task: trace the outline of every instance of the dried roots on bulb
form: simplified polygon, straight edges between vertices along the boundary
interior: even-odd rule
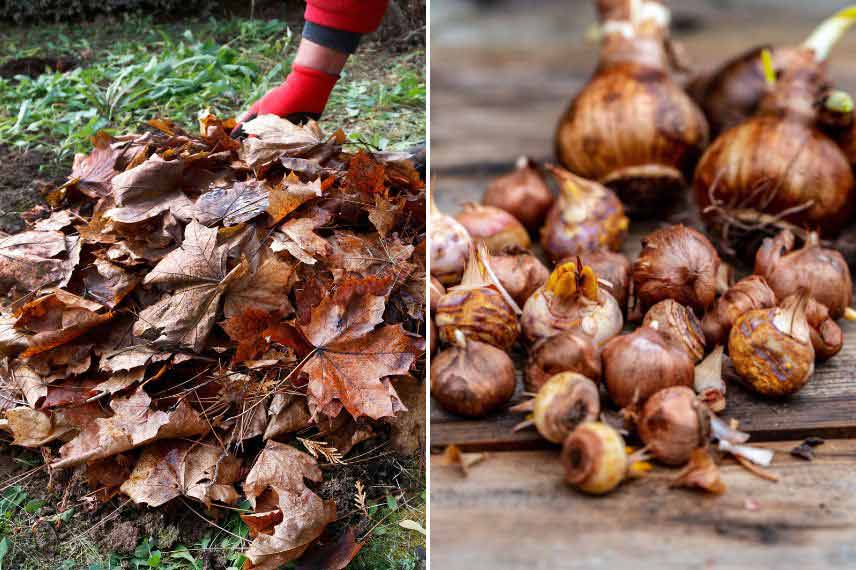
[[[496,179],[489,185],[482,198],[482,204],[502,209],[511,214],[531,232],[541,227],[554,199],[552,194],[542,174],[532,159],[522,156],[517,161],[515,170]]]
[[[755,113],[768,88],[765,70],[762,61],[762,52],[769,49],[771,66],[775,75],[783,74],[803,57],[801,52],[811,50],[819,61],[825,60],[830,49],[854,21],[853,8],[846,8],[821,23],[801,46],[758,46],[736,56],[709,73],[702,74],[693,79],[688,86],[688,92],[704,111],[712,131],[716,134],[741,123]]]
[[[694,363],[700,361],[704,355],[705,347],[705,340],[701,325],[693,311],[673,300],[667,299],[652,306],[647,312],[643,321],[643,325],[657,330],[671,343],[684,350]]]
[[[702,112],[670,75],[668,48],[668,10],[661,4],[649,1],[599,2],[603,35],[598,68],[591,80],[574,99],[560,121],[556,133],[556,153],[561,163],[574,173],[612,188],[633,215],[659,214],[666,207],[679,201],[684,195],[694,167],[708,141],[708,127]],[[660,110],[670,109],[666,115]]]
[[[696,230],[682,225],[673,225],[654,231],[642,240],[642,250],[632,269],[634,291],[642,306],[647,308],[662,300],[671,299],[690,307],[700,315],[715,299],[720,261],[715,249],[706,237]]]
[[[585,422],[596,421],[600,413],[600,403],[597,385],[587,377],[573,372],[563,372],[553,376],[539,389],[531,403],[524,404],[527,408],[531,407],[533,422],[540,435],[550,442],[561,444],[576,427]]]
[[[686,351],[670,342],[657,330],[642,326],[631,333],[618,336],[609,341],[604,348],[602,355],[603,369],[603,376],[610,398],[619,406],[624,408],[641,406],[651,396],[662,389],[674,386],[694,386],[694,366]]]
[[[432,195],[430,201],[431,212],[429,242],[431,261],[431,273],[442,285],[449,286],[459,283],[463,274],[473,242],[467,230],[457,220],[439,210]]]
[[[794,250],[794,234],[785,230],[774,238],[766,239],[757,253],[755,263],[755,273],[762,276],[779,299],[783,299],[801,289],[807,290],[814,299],[828,308],[830,317],[835,320],[844,316],[852,301],[852,281],[849,268],[843,257],[838,251],[822,247],[817,233],[809,232],[802,248]]]
[[[513,396],[516,383],[513,362],[506,352],[493,346],[477,341],[467,339],[461,331],[456,331],[453,336],[453,345],[432,358],[430,383],[432,395],[444,409],[458,415],[468,417],[483,417],[505,405]]]
[[[497,254],[490,256],[490,264],[497,278],[501,284],[518,305],[522,306],[533,293],[547,281],[550,271],[531,251],[515,246],[505,248]]]
[[[681,465],[686,463],[695,449],[706,446],[710,438],[710,425],[709,412],[705,406],[697,400],[695,392],[690,388],[683,386],[676,386],[661,390],[650,397],[642,409],[637,425],[639,436],[645,444],[646,450],[658,460],[668,465]]]
[[[530,248],[531,242],[528,232],[514,216],[502,209],[470,202],[465,204],[455,218],[467,231],[476,243],[484,242],[491,253],[497,253],[507,247],[514,246],[525,248]]]
[[[610,250],[619,250],[626,236],[629,224],[621,203],[614,193],[603,185],[577,176],[561,168],[550,165],[549,168],[560,185],[559,196],[547,215],[545,223],[541,230],[541,243],[548,256],[554,261],[560,259],[605,249]]]
[[[735,369],[743,381],[759,394],[776,397],[789,395],[798,391],[810,378],[814,370],[815,353],[811,341],[811,332],[806,317],[806,307],[809,299],[808,293],[804,292],[788,298],[778,307],[748,311],[738,318],[731,330],[728,343],[729,354]]]
[[[629,465],[629,461],[624,440],[614,428],[599,422],[587,422],[578,426],[564,441],[560,459],[565,471],[565,482],[584,492],[597,495],[606,494],[618,486],[626,477]]]
[[[564,372],[574,372],[596,381],[601,378],[601,360],[600,353],[590,337],[579,330],[570,329],[537,341],[530,350],[525,370],[525,385],[527,392],[538,392],[545,382],[555,375]]]
[[[693,186],[696,199],[706,223],[721,225],[721,209],[751,210],[778,217],[793,224],[819,230],[826,235],[836,235],[849,220],[854,200],[854,179],[848,159],[841,147],[819,126],[817,101],[822,97],[825,79],[825,68],[812,49],[795,50],[793,59],[778,80],[770,69],[771,83],[754,116],[721,134],[706,150],[696,169]]]
[[[524,306],[521,322],[525,337],[531,344],[569,329],[578,329],[591,338],[596,346],[619,333],[623,325],[623,318],[621,310],[614,298],[602,289],[599,285],[597,277],[591,268],[572,262],[567,262],[557,267],[544,285],[533,293]]]
[[[440,339],[448,343],[453,342],[456,331],[461,331],[468,338],[487,343],[508,351],[520,335],[520,327],[517,315],[520,311],[516,304],[493,276],[489,264],[489,255],[483,243],[476,248],[471,248],[466,270],[460,284],[447,290],[446,294],[441,298],[436,309],[435,322],[439,330]]]
[[[738,317],[748,311],[758,309],[769,308],[776,305],[776,296],[763,277],[756,275],[751,275],[737,282],[724,293],[704,316],[702,326],[708,346],[713,346],[725,343],[732,326]]]

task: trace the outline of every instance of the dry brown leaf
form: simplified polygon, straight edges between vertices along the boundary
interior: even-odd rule
[[[121,486],[121,491],[130,497],[134,503],[156,507],[182,495],[199,500],[209,508],[213,501],[232,505],[240,499],[234,485],[239,479],[241,464],[239,459],[213,444],[181,441],[160,441],[145,448],[129,477]]]
[[[405,244],[394,237],[384,239],[378,234],[360,235],[340,230],[329,241],[332,248],[330,263],[336,268],[333,272],[336,277],[340,278],[349,272],[354,272],[366,277],[371,276],[390,280],[393,286],[406,282],[416,266],[409,262],[415,246]],[[424,282],[422,296],[424,296]]]
[[[464,454],[457,445],[452,444],[447,446],[439,459],[439,465],[457,467],[460,471],[462,476],[468,476],[469,468],[485,460],[488,454],[484,453],[474,453]]]
[[[89,155],[75,154],[70,182],[86,195],[93,198],[101,198],[111,194],[111,180],[119,173],[115,168],[116,161],[121,152],[112,147],[112,137],[103,131],[99,131],[92,139],[93,149]]]
[[[256,512],[251,515],[242,515],[242,519],[248,524],[255,539],[245,553],[250,562],[248,568],[260,570],[274,570],[284,564],[299,557],[335,518],[335,503],[323,500],[306,486],[304,479],[320,482],[323,478],[314,458],[288,445],[269,440],[249,473],[243,486],[245,494]]]
[[[394,379],[394,385],[396,392],[406,409],[386,421],[390,424],[390,445],[398,453],[404,456],[418,456],[425,443],[426,392],[425,385],[411,376],[402,376]]]
[[[374,207],[368,209],[368,216],[369,220],[374,226],[382,237],[386,237],[396,225],[398,221],[400,207],[379,194],[374,197],[375,203]]]
[[[314,545],[297,563],[296,570],[344,570],[359,552],[364,543],[356,541],[355,533],[353,527],[348,527],[335,541],[322,546]]]
[[[10,236],[0,234],[0,294],[6,294],[12,291],[14,297],[24,294],[28,294],[53,284],[58,284],[69,277],[73,268],[66,260],[58,257],[68,253],[66,237],[60,231],[28,231]]]
[[[268,210],[269,188],[265,182],[252,179],[222,185],[215,184],[197,199],[195,206],[195,219],[204,225],[221,224],[228,226],[233,226],[250,220]]]
[[[715,494],[722,494],[726,489],[725,484],[721,481],[719,469],[707,448],[697,448],[692,453],[689,462],[669,486],[676,487],[685,487],[704,491]]]
[[[20,407],[7,410],[5,416],[7,423],[6,429],[14,435],[14,444],[26,447],[40,447],[50,442],[84,428],[99,418],[104,417],[102,410],[95,403],[83,406],[53,411],[43,411],[25,407]]]
[[[113,413],[112,417],[98,419],[84,428],[78,436],[60,449],[61,458],[52,467],[67,467],[98,459],[102,459],[152,442],[156,440],[200,435],[209,431],[210,425],[183,399],[172,411],[162,411],[151,408],[151,399],[141,387],[127,396],[113,398],[110,403]]]
[[[273,224],[279,223],[285,217],[309,200],[322,195],[321,181],[320,177],[311,182],[304,183],[294,173],[290,173],[283,181],[281,185],[271,190],[267,210],[271,217]]]
[[[251,136],[243,141],[239,154],[240,158],[252,168],[256,169],[285,155],[292,156],[299,156],[309,153],[316,148],[324,144],[325,139],[317,123],[311,121],[304,125],[297,125],[274,115],[261,115],[242,125],[244,132]]]
[[[139,278],[123,268],[104,259],[96,259],[93,264],[88,266],[81,272],[84,289],[84,294],[97,300],[112,309],[121,302],[123,298],[135,288],[139,282]]]
[[[264,248],[260,255],[261,259],[256,265],[255,270],[249,270],[238,276],[230,286],[224,300],[224,314],[227,319],[248,309],[261,310],[281,316],[287,316],[294,311],[287,297],[292,287],[294,276],[294,270],[293,266],[279,259]]]
[[[293,433],[306,427],[312,422],[305,397],[295,394],[277,393],[272,398],[268,408],[268,414],[269,420],[263,436],[265,440],[275,437],[284,433]]]
[[[186,220],[191,218],[194,211],[194,204],[179,188],[186,164],[180,160],[167,161],[155,154],[140,165],[125,171],[112,179],[112,194],[115,205],[103,215],[115,221],[128,224],[141,222],[157,216],[166,211],[170,211],[177,219]]]
[[[330,251],[330,244],[324,239],[314,233],[317,228],[327,223],[331,216],[326,210],[316,209],[311,216],[290,220],[281,226],[279,232],[273,234],[271,248],[272,252],[286,251],[302,263],[311,265],[316,263],[318,259],[327,256]]]
[[[388,282],[374,278],[342,282],[334,294],[330,294],[312,311],[309,323],[299,326],[301,332],[314,349],[301,370],[309,377],[308,391],[311,408],[334,418],[343,405],[353,417],[366,416],[375,419],[393,415],[397,399],[394,388],[380,379],[389,376],[406,374],[416,359],[424,350],[424,341],[406,333],[400,325],[387,325],[376,328],[383,320]]]
[[[106,322],[113,318],[113,312],[100,312],[104,307],[99,303],[88,300],[63,290],[57,289],[26,304],[19,311],[15,328],[27,336],[27,348],[20,356],[27,358],[66,344],[97,326]]]

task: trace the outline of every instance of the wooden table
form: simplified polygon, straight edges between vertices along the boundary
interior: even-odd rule
[[[856,440],[856,416],[856,323],[844,323],[846,343],[841,353],[819,367],[810,384],[790,400],[770,403],[730,385],[725,417],[737,417],[753,437],[778,451],[772,470],[782,478],[778,484],[763,481],[727,461],[721,470],[728,490],[721,498],[667,488],[674,471],[658,467],[648,479],[627,483],[609,497],[591,499],[563,485],[556,451],[531,431],[510,432],[520,418],[504,412],[481,421],[464,421],[431,407],[431,448],[435,454],[453,442],[466,451],[488,455],[463,478],[456,467],[441,467],[434,454],[431,469],[431,560],[436,569],[510,568],[856,568]],[[583,39],[594,18],[591,3],[547,0],[502,4],[499,10],[477,11],[457,2],[432,1],[431,140],[432,193],[443,211],[454,212],[466,201],[477,201],[491,178],[510,169],[516,157],[523,153],[544,160],[552,157],[552,137],[556,121],[574,93],[584,84],[596,62],[596,45]],[[830,9],[830,2],[782,2],[774,9],[734,0],[726,12],[699,0],[687,1],[672,12],[680,30],[676,35],[700,69],[765,40],[777,44],[798,42]],[[831,77],[843,88],[856,93],[856,37],[856,32],[841,41],[830,61]],[[836,437],[817,449],[817,460],[811,463],[791,457],[787,452],[807,436]],[[633,259],[639,250],[639,239],[663,221],[635,223],[623,252]],[[697,222],[691,209],[673,214],[668,221]]]

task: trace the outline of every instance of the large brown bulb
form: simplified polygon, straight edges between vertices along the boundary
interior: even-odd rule
[[[750,310],[773,307],[776,303],[776,295],[770,288],[763,277],[756,275],[751,275],[739,281],[732,286],[717,300],[715,305],[705,314],[702,324],[708,346],[722,345],[726,342],[733,323],[744,313]]]
[[[814,299],[828,308],[830,317],[836,320],[842,317],[852,302],[852,280],[849,268],[842,255],[836,250],[821,247],[817,233],[810,233],[802,248],[794,249],[794,235],[789,231],[785,231],[772,238],[766,238],[756,254],[755,273],[763,276],[778,298],[783,299],[801,289],[807,290]]]
[[[675,225],[656,230],[642,240],[642,250],[639,257],[633,266],[633,279],[635,292],[643,307],[650,307],[662,300],[671,299],[690,307],[700,314],[714,302],[717,288],[717,277],[720,261],[715,249],[706,237],[697,231],[682,225]]]
[[[632,215],[648,215],[659,213],[683,195],[691,179],[693,168],[708,141],[708,128],[703,114],[693,101],[670,77],[666,46],[668,32],[665,21],[654,19],[631,20],[629,1],[599,3],[604,33],[598,68],[593,78],[573,100],[559,123],[556,135],[556,154],[561,163],[574,173],[606,185],[615,190]]]
[[[693,390],[683,386],[676,386],[659,391],[648,399],[643,408],[637,424],[637,430],[649,453],[662,462],[668,465],[681,465],[687,462],[694,450],[706,444],[709,437],[709,416],[703,405],[699,403]]]
[[[613,338],[606,345],[602,353],[603,367],[603,377],[610,397],[619,406],[623,408],[633,405],[640,405],[659,390],[673,386],[683,386],[692,387],[694,383],[694,365],[685,351],[669,342],[664,336],[657,331],[648,327],[640,327],[634,332]]]
[[[499,208],[468,202],[454,218],[465,228],[475,243],[485,242],[490,253],[497,253],[507,247],[514,246],[528,248],[531,244],[529,234],[517,219],[509,213]]]
[[[580,331],[575,329],[570,329],[540,340],[531,348],[525,371],[525,386],[527,391],[536,392],[554,375],[564,372],[576,372],[597,382],[601,376],[601,357],[591,338]]]
[[[504,249],[499,253],[490,256],[490,265],[497,278],[506,291],[518,305],[522,306],[531,295],[548,280],[550,272],[542,262],[529,250],[514,246]]]
[[[554,261],[563,258],[604,249],[619,250],[626,236],[629,223],[620,201],[612,191],[602,185],[575,175],[561,168],[550,167],[560,186],[559,196],[547,215],[546,221],[541,231],[541,243],[547,255]]]
[[[594,252],[586,253],[579,256],[584,266],[590,266],[598,277],[599,281],[606,291],[612,295],[622,309],[626,310],[629,294],[631,264],[627,257],[619,253],[606,250],[602,250]]]
[[[482,417],[506,404],[513,395],[515,387],[515,377],[513,363],[507,353],[490,345],[476,341],[463,339],[463,335],[457,334],[454,345],[433,358],[431,364],[431,394],[444,409],[458,415],[468,417]]]
[[[522,223],[528,230],[533,231],[541,227],[548,211],[553,203],[553,197],[544,178],[532,160],[525,156],[518,159],[515,170],[496,179],[489,185],[482,198],[483,204],[502,209],[510,213]]]
[[[451,289],[440,300],[437,307],[435,318],[440,337],[445,342],[450,342],[455,330],[461,330],[467,338],[487,343],[508,351],[513,345],[519,335],[520,327],[516,316],[497,290],[489,286],[471,289]]]
[[[700,321],[690,309],[671,299],[667,299],[656,304],[649,309],[644,318],[642,325],[655,329],[674,345],[684,350],[693,362],[697,363],[703,358],[705,350],[705,339]]]

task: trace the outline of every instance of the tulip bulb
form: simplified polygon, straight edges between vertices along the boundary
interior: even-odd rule
[[[764,278],[759,275],[751,275],[739,281],[731,287],[717,300],[715,304],[704,316],[702,324],[708,346],[713,346],[724,343],[727,339],[732,326],[736,319],[744,313],[750,310],[774,307],[776,303],[776,295],[770,288]]]
[[[466,229],[452,217],[443,213],[438,209],[432,195],[430,199],[431,212],[429,245],[431,257],[431,274],[444,285],[456,285],[460,280],[467,262],[472,240]]]
[[[810,329],[806,317],[806,306],[810,296],[804,291],[797,295],[791,296],[778,307],[748,311],[738,318],[731,330],[729,338],[729,354],[735,369],[741,378],[759,394],[776,397],[794,394],[807,382],[813,373],[815,354],[812,346]]]
[[[518,305],[523,305],[532,294],[547,281],[550,272],[538,258],[528,250],[517,247],[509,247],[494,255],[490,255],[490,264],[496,276],[500,283]]]
[[[838,251],[820,246],[819,237],[816,233],[810,232],[802,248],[794,250],[794,235],[789,231],[785,231],[772,238],[765,239],[756,255],[755,273],[763,276],[777,297],[783,299],[801,289],[806,289],[814,299],[828,308],[830,317],[837,320],[843,316],[852,302],[852,281],[849,268],[843,257]]]
[[[513,363],[507,353],[491,345],[467,339],[461,331],[456,331],[452,340],[452,346],[433,358],[431,364],[431,394],[443,408],[457,415],[468,417],[483,417],[507,403],[513,395],[516,383]]]
[[[600,184],[579,177],[563,169],[553,166],[548,166],[560,185],[560,194],[547,215],[545,224],[541,231],[541,243],[548,256],[553,260],[605,249],[618,250],[625,239],[629,223],[621,203],[612,191]]]
[[[687,463],[694,450],[707,444],[710,436],[709,413],[704,405],[699,403],[693,390],[684,386],[677,386],[661,390],[649,398],[642,409],[637,426],[639,436],[645,444],[647,451],[660,461],[668,465],[681,465]]]
[[[581,254],[579,258],[583,264],[591,267],[597,276],[600,284],[619,304],[623,311],[627,308],[629,294],[631,265],[627,257],[619,253],[606,250],[597,251]],[[567,259],[559,262],[560,265],[566,261],[572,261],[572,259]]]
[[[544,178],[534,162],[527,157],[523,156],[518,159],[515,170],[496,179],[489,185],[482,198],[483,204],[504,210],[511,214],[531,231],[541,227],[554,199]]]
[[[714,301],[717,288],[717,278],[720,261],[714,248],[706,237],[697,231],[682,225],[674,225],[654,231],[642,240],[642,250],[632,269],[634,290],[643,307],[649,307],[662,300],[671,299],[690,307],[700,314]]]
[[[617,302],[599,286],[597,277],[589,266],[580,266],[573,262],[567,262],[554,270],[545,284],[531,296],[524,306],[521,322],[525,337],[531,343],[569,329],[578,329],[591,338],[595,345],[599,344],[619,333],[623,325],[623,317]]]
[[[645,215],[662,212],[663,207],[675,202],[683,196],[695,164],[707,143],[708,130],[705,118],[699,108],[670,76],[666,43],[668,39],[668,10],[661,4],[647,0],[599,2],[603,34],[599,64],[594,76],[572,102],[560,121],[556,134],[556,154],[563,165],[578,175],[601,183],[613,189],[632,213]]]
[[[561,444],[576,427],[585,421],[596,421],[600,413],[600,404],[597,386],[589,378],[572,372],[563,372],[550,378],[536,394],[533,404],[533,417],[535,426],[541,436],[553,443]]]
[[[536,342],[531,349],[525,370],[525,384],[526,390],[533,393],[538,392],[545,382],[555,375],[564,372],[574,372],[596,381],[601,378],[601,360],[599,352],[589,336],[576,329],[569,329]]]
[[[602,422],[586,422],[577,427],[564,441],[561,456],[561,462],[565,470],[565,479],[567,483],[580,490],[590,494],[600,495],[608,493],[620,484],[626,476],[629,465],[629,461],[624,440],[616,430]]]
[[[465,228],[475,242],[484,242],[491,253],[497,253],[506,247],[515,246],[527,249],[531,244],[529,234],[517,219],[509,213],[499,208],[468,202],[454,218]]]
[[[659,331],[669,342],[685,351],[694,363],[700,361],[704,355],[705,341],[700,322],[693,312],[674,300],[668,299],[656,304],[647,312],[643,321],[643,325]]]
[[[606,344],[602,353],[603,369],[603,377],[610,397],[617,405],[623,408],[640,405],[659,390],[673,386],[694,386],[694,366],[686,351],[672,344],[657,330],[643,326],[630,333],[615,337]]]
[[[477,248],[471,248],[466,270],[460,284],[447,290],[446,294],[439,300],[436,310],[435,320],[441,340],[448,343],[452,342],[458,330],[468,338],[496,346],[504,350],[509,350],[519,336],[520,328],[517,317],[518,307],[497,281],[491,278],[491,272],[488,260],[489,256],[483,243]]]

